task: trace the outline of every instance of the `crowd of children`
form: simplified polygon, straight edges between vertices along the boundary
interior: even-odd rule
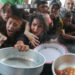
[[[16,46],[19,50],[24,51],[29,50],[29,48],[33,48],[41,44],[41,43],[50,42],[58,42],[64,44],[65,42],[68,43],[75,43],[75,26],[73,22],[74,20],[74,16],[73,16],[71,11],[67,11],[62,18],[60,15],[61,5],[61,4],[56,1],[55,2],[51,2],[49,6],[48,5],[47,1],[37,1],[35,2],[37,5],[37,9],[31,13],[29,11],[29,14],[25,14],[25,13],[24,9],[20,9],[15,6],[17,5],[13,5],[9,3],[5,3],[3,7],[0,10],[0,39],[1,37],[0,42],[0,48],[13,46],[14,47],[16,48]],[[67,0],[67,2],[69,1],[71,0]],[[25,17],[28,16],[27,18]],[[48,12],[49,11],[51,12]]]

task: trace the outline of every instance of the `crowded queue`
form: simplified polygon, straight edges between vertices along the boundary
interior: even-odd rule
[[[47,1],[38,1],[34,2],[37,4],[37,7],[34,11],[33,9],[33,13],[29,12],[28,13],[27,15],[26,12],[24,9],[18,8],[17,9],[16,5],[12,5],[11,3],[5,3],[0,10],[0,48],[8,47],[12,47],[17,48],[21,51],[25,51],[29,50],[29,48],[31,49],[36,47],[42,43],[48,42],[49,43],[54,42],[63,43],[61,44],[70,43],[75,43],[75,26],[74,19],[75,21],[74,14],[73,12],[72,14],[72,10],[74,6],[74,2],[73,1],[75,0],[67,0],[65,1],[65,5],[63,9],[61,6],[61,2],[60,4],[59,2],[55,0],[56,1],[52,1],[48,7],[48,5]]]

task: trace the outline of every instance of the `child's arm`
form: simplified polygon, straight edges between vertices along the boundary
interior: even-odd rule
[[[71,26],[75,31],[75,25],[73,24],[71,24]]]
[[[63,30],[61,34],[61,36],[65,39],[69,39],[70,40],[75,39],[75,36],[70,35],[72,34],[65,33],[65,30]]]
[[[30,32],[30,29],[29,22],[28,22],[25,27],[24,35],[25,34],[26,35],[30,42],[34,47],[38,45],[39,45],[40,42],[38,40],[39,38],[35,35]]]
[[[7,37],[1,33],[0,34],[0,46],[2,46],[2,45],[7,39]]]
[[[31,31],[30,30],[29,22],[26,22],[24,34],[28,34],[26,33]]]
[[[75,31],[70,33],[71,35],[75,35]]]

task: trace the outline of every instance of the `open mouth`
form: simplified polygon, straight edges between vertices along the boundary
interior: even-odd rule
[[[12,33],[14,31],[11,30],[9,30],[7,31]]]
[[[8,19],[10,17],[5,17],[5,19]]]
[[[8,36],[12,36],[13,35],[13,31],[9,30],[7,32]]]

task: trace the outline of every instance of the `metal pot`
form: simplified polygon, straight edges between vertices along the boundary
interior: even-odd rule
[[[66,68],[70,67],[75,68],[75,54],[73,54],[69,53],[69,54],[58,57],[53,63],[52,65],[52,69],[53,75],[56,75],[55,70],[55,69],[60,70],[66,69]]]
[[[32,50],[30,50],[26,52],[19,52],[18,49],[15,49],[11,47],[7,48],[0,49],[0,73],[3,75],[38,75],[42,72],[44,63],[45,63],[45,59],[39,52]]]

